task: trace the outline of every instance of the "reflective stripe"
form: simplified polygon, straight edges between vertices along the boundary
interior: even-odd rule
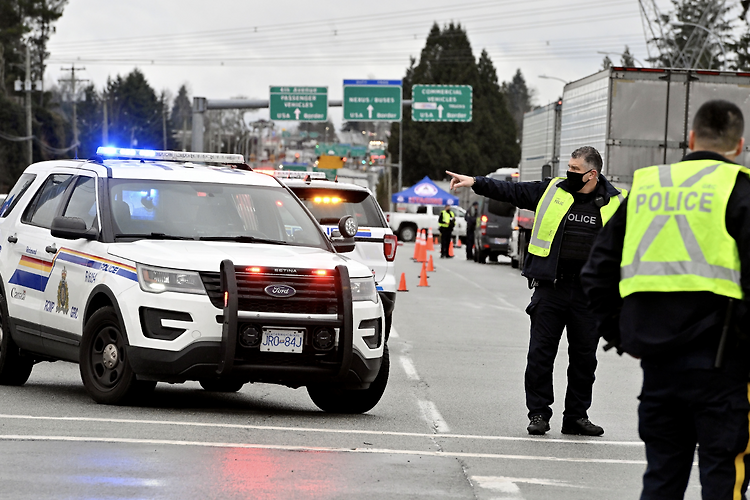
[[[665,188],[669,187],[673,187],[671,172],[671,165],[660,165],[659,168],[659,179],[661,187]]]
[[[556,184],[552,189],[552,182],[551,182],[542,200],[539,208],[537,211],[537,219],[540,219],[544,215],[554,199],[557,189],[558,189]],[[534,245],[543,249],[549,249],[551,245],[551,241],[544,241],[538,237],[541,225],[541,220],[538,224],[536,219],[532,229],[532,234],[529,243],[530,245]]]
[[[701,170],[681,183],[679,187],[692,187],[703,178],[703,177],[712,173],[719,167],[720,163],[707,167]]]

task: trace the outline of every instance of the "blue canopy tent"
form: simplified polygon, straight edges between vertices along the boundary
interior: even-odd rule
[[[410,188],[392,195],[392,203],[405,203],[425,205],[459,205],[459,198],[441,189],[436,185],[426,176],[423,179]]]

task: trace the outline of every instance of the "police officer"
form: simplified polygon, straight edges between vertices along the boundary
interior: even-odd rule
[[[464,217],[467,224],[466,235],[466,256],[467,260],[473,260],[473,250],[474,252],[476,222],[478,215],[478,202],[474,201],[466,213]]]
[[[639,434],[645,445],[648,464],[644,477],[641,499],[667,499],[684,498],[697,444],[703,499],[744,499],[750,470],[748,424],[750,355],[747,348],[748,319],[746,302],[750,296],[750,181],[747,169],[733,162],[744,149],[742,112],[734,103],[713,99],[697,109],[689,136],[690,153],[677,163],[638,169],[634,175],[631,195],[599,235],[581,278],[599,325],[600,334],[619,350],[641,359],[643,382],[639,408]]]
[[[441,236],[441,258],[450,258],[449,253],[449,248],[452,235],[452,231],[455,225],[455,214],[451,209],[450,205],[446,204],[443,211],[439,215],[438,221],[439,225],[439,229]]]
[[[553,367],[562,333],[566,328],[569,347],[568,381],[562,427],[563,434],[602,435],[605,430],[589,421],[587,412],[591,404],[593,383],[595,378],[597,337],[594,320],[587,308],[587,301],[580,286],[579,275],[597,233],[616,210],[626,194],[612,186],[601,173],[602,160],[596,148],[585,146],[572,152],[566,178],[555,178],[540,182],[506,182],[483,177],[471,177],[452,173],[451,188],[472,187],[477,194],[508,202],[518,207],[537,211],[523,271],[534,291],[531,301],[526,310],[531,320],[531,334],[525,376],[525,388],[529,422],[528,434],[541,435],[548,431],[554,397],[553,386]]]

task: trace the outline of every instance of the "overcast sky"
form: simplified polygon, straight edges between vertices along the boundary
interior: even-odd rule
[[[432,23],[458,22],[466,29],[476,58],[485,48],[496,66],[500,82],[510,79],[519,67],[536,95],[535,104],[546,104],[562,94],[563,81],[541,79],[538,75],[547,75],[571,82],[599,70],[604,56],[597,51],[622,52],[627,44],[637,60],[646,62],[647,53],[638,0],[471,0],[460,2],[453,0],[304,1],[214,0],[70,0],[49,42],[50,60],[45,80],[46,88],[68,74],[60,71],[73,63],[86,69],[76,74],[102,89],[108,76],[125,75],[138,66],[154,89],[176,93],[181,84],[187,83],[191,95],[217,99],[241,96],[268,100],[269,85],[303,85],[328,86],[330,99],[341,99],[343,79],[402,79],[411,56],[418,58]],[[340,125],[341,108],[330,108],[329,117]],[[663,10],[669,7],[669,0],[657,1]],[[267,117],[267,111],[254,112],[254,117]],[[619,64],[620,55],[612,54],[612,61]]]

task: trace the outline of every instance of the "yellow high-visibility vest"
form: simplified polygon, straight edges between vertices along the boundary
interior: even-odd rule
[[[738,299],[743,298],[740,283],[740,261],[736,242],[727,232],[725,219],[727,204],[739,172],[750,173],[748,169],[741,166],[714,160],[695,160],[640,169],[635,172],[631,198],[627,208],[627,220],[621,267],[620,293],[622,297],[638,292],[706,291]]]
[[[439,227],[441,227],[445,228],[449,227],[451,218],[455,218],[455,216],[452,211],[448,211],[444,210],[440,212]]]
[[[574,202],[574,198],[572,194],[558,187],[558,185],[564,178],[560,177],[552,179],[539,202],[536,209],[536,214],[529,243],[529,253],[542,257],[549,256],[551,244],[563,219]],[[627,190],[621,190],[617,196],[611,196],[607,205],[600,208],[600,212],[603,226],[611,218],[627,195]]]

